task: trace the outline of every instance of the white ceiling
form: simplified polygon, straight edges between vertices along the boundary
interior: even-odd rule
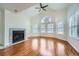
[[[37,3],[0,3],[0,7],[3,8],[7,8],[9,10],[14,12],[15,10],[15,9],[19,12],[32,6],[36,4]]]
[[[37,5],[39,8],[39,4],[35,3],[0,3],[0,7],[3,8],[7,8],[9,10],[14,12],[15,8],[18,12],[28,8],[32,6]],[[44,3],[49,5],[48,6],[48,7],[55,10],[61,10],[66,8],[70,5],[67,3]]]
[[[54,10],[60,10],[68,8],[70,5],[69,3],[51,3],[49,4],[49,8],[50,8]]]

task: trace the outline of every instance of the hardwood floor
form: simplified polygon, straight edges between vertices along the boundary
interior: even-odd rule
[[[78,52],[77,54],[72,47],[66,42],[58,39],[47,37],[32,37],[27,39],[30,39],[28,40],[27,40],[24,42],[14,45],[4,49],[0,50],[0,55],[3,56],[78,56]]]

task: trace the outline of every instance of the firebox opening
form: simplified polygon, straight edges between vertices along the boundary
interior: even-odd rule
[[[17,31],[13,31],[13,39],[12,43],[14,43],[24,40],[24,31],[19,31],[15,30]]]

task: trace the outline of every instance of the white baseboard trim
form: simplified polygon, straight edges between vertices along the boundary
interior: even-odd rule
[[[17,44],[21,43],[25,41],[26,41],[26,39],[12,44],[11,44],[8,46],[0,48],[0,49],[4,49]]]
[[[68,43],[79,53],[79,51],[72,43],[67,40]]]
[[[4,49],[4,46],[0,46],[0,49]]]
[[[10,46],[18,44],[25,41],[26,40],[22,40],[22,41],[17,42],[10,45]]]

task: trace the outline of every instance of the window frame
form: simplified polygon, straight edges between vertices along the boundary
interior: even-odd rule
[[[79,21],[79,10],[75,12],[76,13],[70,16],[69,22],[70,24],[69,24],[69,35],[72,38],[79,40],[79,36],[78,36],[78,28],[79,28],[78,21]],[[71,24],[74,23],[74,25]],[[73,22],[71,20],[73,20]],[[77,30],[75,31],[75,29]],[[74,33],[72,34],[72,32]],[[74,18],[72,19],[72,18]],[[73,19],[74,19],[74,20]],[[74,31],[74,32],[73,32]]]

